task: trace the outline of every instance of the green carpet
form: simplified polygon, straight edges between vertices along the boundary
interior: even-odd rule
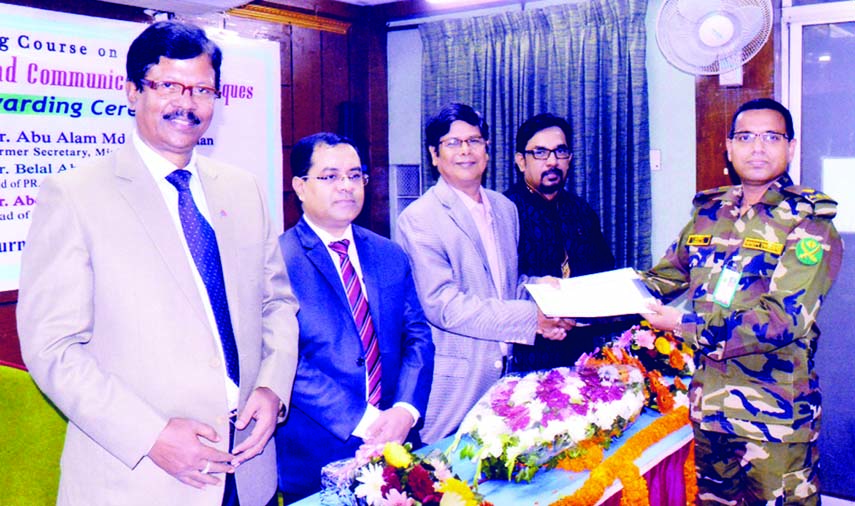
[[[59,478],[59,461],[65,436],[66,420],[40,392],[27,372],[10,367],[0,366],[0,503],[4,506],[34,506],[55,504]]]

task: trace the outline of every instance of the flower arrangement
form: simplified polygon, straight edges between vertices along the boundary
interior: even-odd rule
[[[518,482],[529,482],[540,468],[553,468],[564,456],[585,453],[583,442],[590,441],[605,445],[620,434],[639,414],[644,404],[644,376],[638,368],[627,364],[598,364],[590,368],[583,363],[574,370],[563,368],[533,372],[522,377],[506,376],[491,387],[465,417],[449,451],[453,453],[465,439],[459,456],[476,461],[475,478],[514,480]]]
[[[617,341],[617,345],[630,351],[639,358],[647,370],[657,370],[667,376],[674,376],[687,377],[692,375],[695,369],[692,351],[690,347],[676,338],[671,332],[654,329],[647,321],[643,321],[638,325],[633,326],[622,334]]]
[[[331,505],[374,506],[491,506],[465,482],[452,473],[449,462],[442,452],[435,450],[424,456],[412,452],[410,444],[385,443],[378,445],[362,445],[354,458],[335,462],[326,466],[322,471],[322,504]]]
[[[677,407],[688,406],[688,385],[695,369],[692,349],[677,339],[671,332],[654,329],[647,321],[642,321],[639,325],[635,325],[623,333],[611,346],[605,347],[613,355],[621,350],[637,358],[646,378],[646,384],[649,390],[648,407],[663,413],[668,413]],[[604,355],[606,363],[612,361],[608,355]],[[673,380],[664,378],[673,376]]]

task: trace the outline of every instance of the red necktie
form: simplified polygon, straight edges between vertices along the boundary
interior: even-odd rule
[[[347,296],[361,341],[367,370],[368,388],[368,403],[378,406],[381,396],[381,368],[379,346],[372,319],[369,310],[367,301],[363,294],[360,282],[348,255],[349,239],[329,243],[330,248],[339,255],[342,278]]]

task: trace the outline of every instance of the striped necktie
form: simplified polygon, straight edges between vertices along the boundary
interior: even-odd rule
[[[357,275],[348,255],[349,239],[329,243],[330,248],[339,255],[342,278],[347,296],[361,341],[366,365],[368,385],[368,402],[374,406],[378,406],[381,396],[381,366],[378,340],[376,334],[366,298],[365,298]]]

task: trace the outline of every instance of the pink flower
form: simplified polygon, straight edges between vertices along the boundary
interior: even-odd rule
[[[374,459],[383,455],[384,444],[362,444],[357,450],[355,456],[356,466],[362,466]]]
[[[415,502],[413,498],[408,497],[406,494],[394,489],[392,489],[386,494],[385,499],[385,506],[413,506]]]
[[[653,349],[656,336],[652,332],[648,330],[640,330],[634,334],[635,341],[638,346],[644,348],[649,349]]]
[[[626,349],[632,344],[633,336],[633,332],[639,330],[639,326],[634,326],[629,329],[623,332],[619,338],[616,344],[621,348]]]

